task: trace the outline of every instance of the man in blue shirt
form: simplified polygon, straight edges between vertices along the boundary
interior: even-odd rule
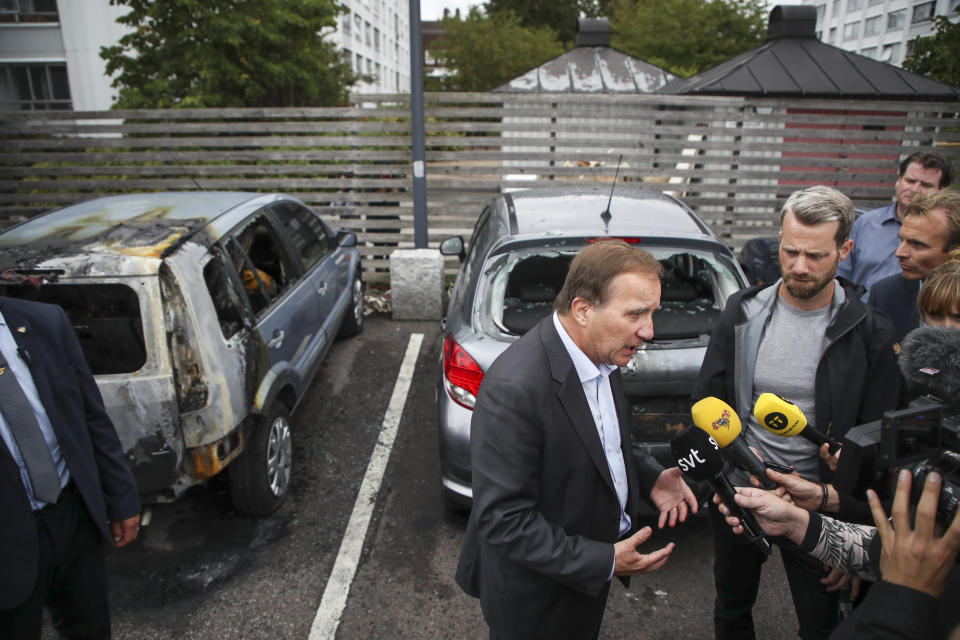
[[[951,184],[953,175],[950,161],[937,151],[913,153],[901,163],[895,185],[895,200],[891,204],[862,214],[855,222],[850,237],[854,242],[853,249],[845,260],[840,263],[837,274],[869,290],[875,281],[901,273],[898,261],[894,254],[900,243],[899,233],[905,209],[917,195],[940,191]]]
[[[895,253],[902,273],[881,279],[874,283],[869,292],[869,302],[870,306],[888,315],[894,322],[897,341],[902,340],[907,333],[920,325],[917,300],[922,281],[932,271],[949,260],[952,252],[960,248],[960,193],[952,190],[943,190],[934,194],[917,197],[906,210],[899,234],[901,242]]]

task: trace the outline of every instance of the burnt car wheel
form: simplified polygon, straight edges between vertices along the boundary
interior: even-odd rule
[[[261,517],[270,515],[281,505],[290,487],[292,458],[292,437],[290,416],[285,407],[277,402],[263,423],[253,431],[247,443],[246,449],[229,468],[231,498],[237,510],[247,515]]]
[[[363,283],[358,275],[353,281],[350,306],[345,314],[338,333],[338,337],[347,337],[356,335],[360,333],[362,329],[364,320]]]

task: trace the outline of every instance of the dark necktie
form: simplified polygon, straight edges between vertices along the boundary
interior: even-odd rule
[[[60,489],[59,477],[50,451],[32,408],[23,390],[14,374],[0,354],[0,408],[19,449],[29,475],[35,497],[38,501],[52,504],[56,502]]]

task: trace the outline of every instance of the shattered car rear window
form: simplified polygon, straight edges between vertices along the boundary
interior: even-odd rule
[[[726,298],[740,287],[733,267],[710,252],[666,247],[648,247],[664,268],[660,308],[654,314],[654,341],[666,341],[706,339],[718,317]],[[487,329],[521,336],[552,311],[554,301],[561,288],[571,261],[581,247],[542,248],[522,249],[498,255],[489,264],[485,275],[487,286],[480,302],[489,312],[480,311],[481,322],[487,317],[495,325]]]
[[[76,332],[88,364],[95,375],[106,374],[131,373],[140,370],[146,362],[146,351],[138,297],[132,288],[122,284],[49,284],[38,288],[28,285],[8,285],[0,293],[12,297],[54,304],[64,308]]]

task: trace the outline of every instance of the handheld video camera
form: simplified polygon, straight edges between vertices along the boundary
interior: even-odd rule
[[[858,426],[850,430],[842,441],[842,452],[834,479],[837,490],[863,499],[867,488],[873,488],[882,500],[892,499],[900,470],[907,469],[913,472],[911,504],[915,505],[919,501],[926,475],[934,469],[941,474],[943,481],[938,507],[938,521],[946,526],[951,522],[960,504],[960,416],[950,406],[926,396],[915,401],[905,410],[886,412],[881,420]]]
[[[838,491],[863,499],[867,488],[874,489],[882,501],[893,498],[899,472],[906,468],[913,473],[910,505],[918,503],[927,474],[935,469],[942,476],[943,482],[938,504],[937,521],[947,527],[951,523],[960,505],[960,331],[938,327],[923,327],[910,333],[903,342],[899,363],[905,378],[927,394],[915,400],[904,410],[886,412],[881,419],[852,428],[842,440],[842,450],[834,480]]]

